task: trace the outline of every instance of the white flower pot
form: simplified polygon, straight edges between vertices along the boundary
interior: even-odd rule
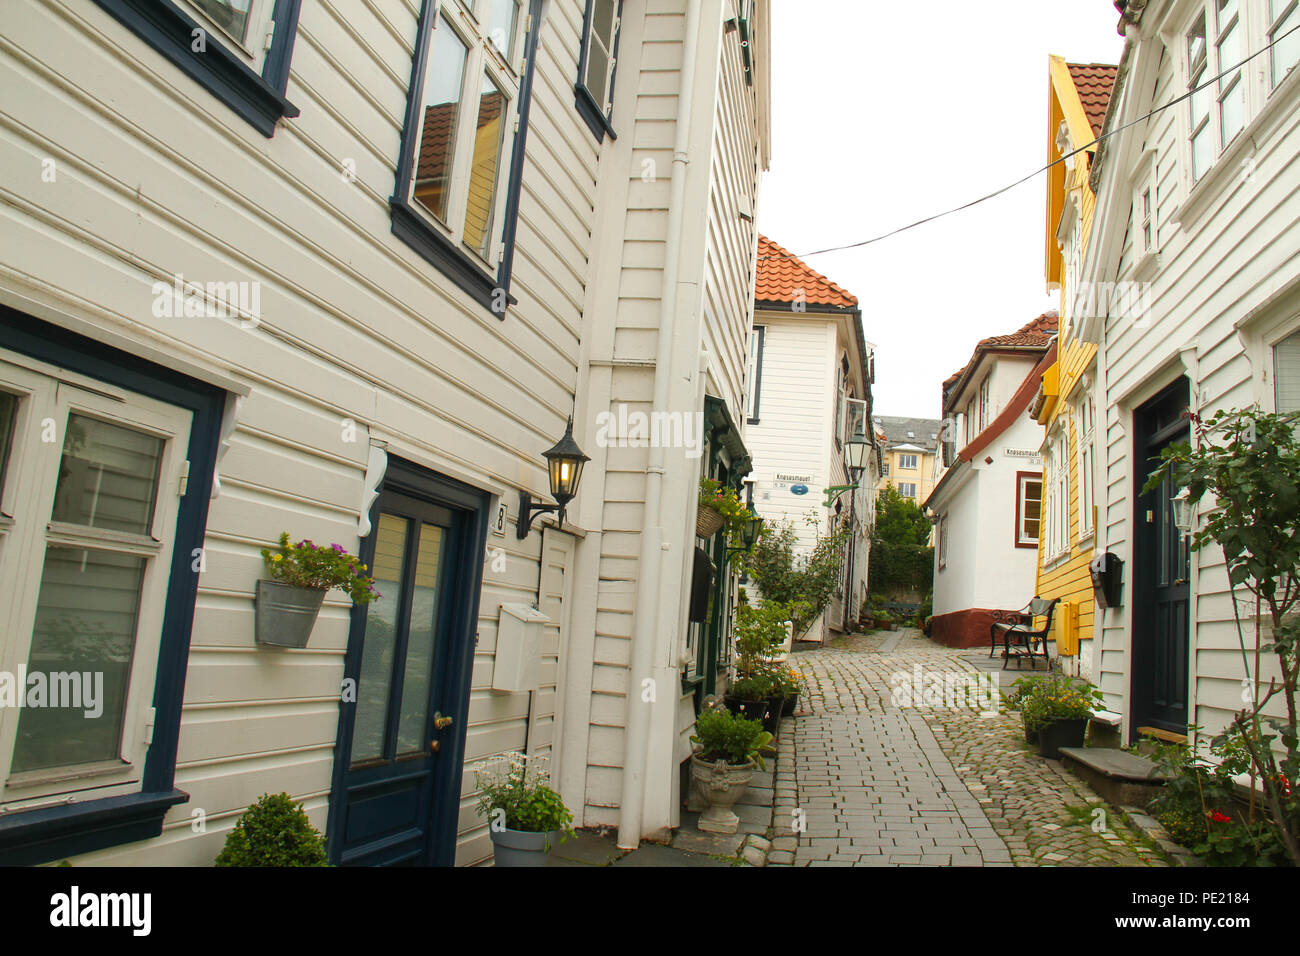
[[[753,760],[741,765],[731,765],[725,761],[707,762],[694,754],[691,759],[692,785],[708,805],[698,822],[698,828],[703,831],[729,834],[737,831],[740,818],[730,809],[744,793],[752,777],[755,765]]]

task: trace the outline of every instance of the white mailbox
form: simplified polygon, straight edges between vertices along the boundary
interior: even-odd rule
[[[503,691],[529,691],[538,687],[543,628],[550,620],[545,614],[530,605],[518,603],[502,603],[500,610],[492,688]]]

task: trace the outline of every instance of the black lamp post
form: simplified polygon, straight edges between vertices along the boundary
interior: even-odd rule
[[[730,548],[726,549],[728,554],[739,553],[747,553],[751,552],[762,530],[763,520],[756,515],[745,522],[741,530],[741,540],[744,547]]]
[[[533,500],[528,492],[521,492],[519,514],[516,531],[519,539],[526,537],[534,520],[542,514],[557,513],[557,527],[562,527],[566,506],[575,497],[584,464],[590,459],[581,450],[572,436],[572,416],[567,421],[565,434],[554,446],[543,454],[547,461],[551,495],[557,503],[553,505],[543,505]]]
[[[852,608],[854,583],[853,579],[855,547],[854,537],[856,493],[862,474],[865,470],[871,446],[861,434],[852,436],[845,444],[844,451],[845,463],[851,482],[851,490],[849,524],[850,528],[846,573],[846,593],[843,607],[842,630],[847,632]]]

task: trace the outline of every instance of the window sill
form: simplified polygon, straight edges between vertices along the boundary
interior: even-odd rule
[[[0,813],[0,865],[34,865],[110,847],[152,838],[161,835],[163,818],[171,807],[189,801],[189,794],[176,789],[166,791],[141,793],[31,810]]]
[[[1214,199],[1222,196],[1230,179],[1246,172],[1242,167],[1244,157],[1252,157],[1261,142],[1267,140],[1290,115],[1300,87],[1300,70],[1293,69],[1283,81],[1273,90],[1263,108],[1242,130],[1219,156],[1211,167],[1189,191],[1177,214],[1179,228],[1190,233]]]
[[[1158,250],[1152,250],[1145,253],[1132,269],[1131,275],[1132,281],[1139,282],[1148,280],[1160,270],[1162,259]]]
[[[1053,570],[1069,561],[1071,552],[1067,550],[1050,557],[1045,560],[1042,565],[1042,571],[1048,571]]]
[[[266,137],[271,138],[279,119],[297,117],[300,111],[284,97],[292,39],[297,27],[298,2],[291,2],[283,24],[277,24],[275,45],[267,54],[266,72],[278,85],[252,70],[215,37],[207,43],[205,53],[191,51],[192,32],[201,27],[174,4],[152,0],[96,0],[99,6],[127,29],[197,82]]]
[[[597,105],[591,93],[581,83],[574,86],[575,96],[575,108],[593,134],[597,143],[602,143],[607,134],[611,140],[617,139],[617,135],[605,115]]]
[[[457,248],[428,223],[403,200],[393,196],[390,200],[393,234],[405,243],[500,320],[504,320],[507,307],[518,302],[501,285],[499,278],[490,275],[468,255]]]

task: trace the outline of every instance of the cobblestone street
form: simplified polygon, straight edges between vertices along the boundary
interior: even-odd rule
[[[932,643],[914,629],[847,638],[844,646],[797,653],[791,661],[809,677],[811,701],[800,711],[793,730],[793,759],[781,759],[776,776],[772,850],[768,865],[849,866],[933,865],[972,866],[1162,866],[1166,863],[1122,817],[1055,760],[1045,760],[1025,741],[1018,714],[982,712],[979,707],[954,705],[952,689],[976,688],[997,677],[979,672],[957,652]],[[939,702],[927,695],[908,701],[913,688],[936,687],[941,677],[951,693]]]

